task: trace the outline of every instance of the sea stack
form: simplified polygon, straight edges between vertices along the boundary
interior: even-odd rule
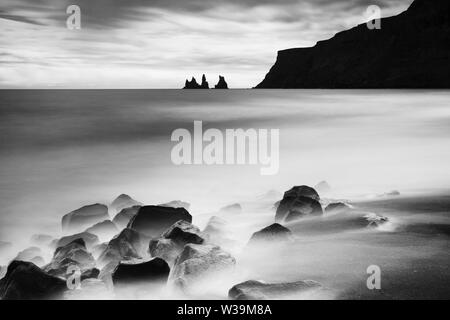
[[[195,78],[196,77],[192,77],[191,81],[187,80],[186,79],[185,86],[183,89],[200,89],[200,85],[197,82]]]
[[[219,76],[219,82],[215,85],[215,89],[228,89],[228,85],[223,76]]]
[[[200,88],[203,89],[209,89],[209,83],[207,82],[205,74],[203,74],[202,77],[202,82]]]

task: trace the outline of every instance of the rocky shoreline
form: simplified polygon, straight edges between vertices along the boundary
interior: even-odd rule
[[[130,286],[138,285],[145,290],[154,290],[168,287],[188,295],[199,281],[214,281],[233,273],[238,260],[226,249],[233,241],[227,232],[227,219],[239,217],[243,209],[240,204],[233,204],[218,210],[217,215],[212,216],[203,230],[193,224],[193,218],[189,211],[189,203],[177,201],[159,205],[145,205],[122,193],[109,205],[97,204],[87,205],[62,216],[61,225],[64,236],[56,239],[49,235],[39,234],[31,236],[32,246],[18,253],[8,266],[0,269],[0,299],[64,299],[87,298],[91,292],[103,292],[106,297],[115,298],[115,293]],[[372,214],[371,216],[354,214],[352,206],[345,203],[322,200],[315,189],[307,186],[297,186],[285,192],[283,198],[275,204],[274,223],[250,235],[244,250],[279,244],[287,247],[297,238],[289,228],[290,222],[317,216],[345,216],[359,227],[374,227],[387,222],[388,218]],[[229,299],[278,299],[300,293],[329,290],[316,281],[300,279],[294,282],[266,283],[253,278],[229,287]],[[0,251],[11,246],[7,243],[1,242]],[[51,258],[46,259],[44,251],[53,251]],[[116,214],[111,219],[110,212]]]

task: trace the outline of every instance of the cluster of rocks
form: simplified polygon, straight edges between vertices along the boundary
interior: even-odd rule
[[[209,89],[210,87],[205,75],[203,73],[201,84],[199,84],[195,78],[194,76],[190,81],[188,80],[185,81],[185,85],[183,89]],[[219,80],[218,82],[214,87],[214,89],[228,89],[228,85],[223,76],[219,76]]]
[[[31,241],[35,245],[20,252],[9,266],[0,269],[0,299],[42,299],[62,297],[75,299],[80,291],[71,293],[67,284],[74,271],[78,273],[82,290],[90,291],[111,289],[138,283],[147,287],[163,286],[167,284],[186,292],[197,283],[210,277],[214,279],[219,273],[232,271],[237,261],[224,247],[234,241],[228,237],[228,223],[222,217],[212,216],[203,231],[193,224],[188,203],[178,200],[159,205],[144,205],[126,195],[120,195],[108,206],[101,204],[88,205],[64,215],[61,222],[62,230],[66,235],[58,239],[42,234],[32,236]],[[276,205],[275,223],[261,229],[251,235],[247,248],[263,244],[285,244],[295,240],[293,233],[283,224],[307,217],[345,215],[353,210],[351,206],[344,203],[330,203],[323,210],[320,197],[315,189],[307,186],[296,186],[285,192],[283,197]],[[252,280],[234,286],[228,293],[231,299],[269,299],[300,292],[322,288],[320,284],[309,280],[287,283],[269,284]],[[234,217],[242,212],[241,204],[232,204],[219,210],[218,214]],[[372,214],[364,216],[367,225],[374,226],[386,222],[387,218]],[[42,247],[53,250],[52,258],[46,264]],[[109,209],[116,212],[114,218],[110,220]],[[5,243],[1,243],[2,247],[10,247]]]

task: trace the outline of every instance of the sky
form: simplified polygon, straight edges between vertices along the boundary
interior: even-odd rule
[[[194,76],[198,79],[205,73],[211,86],[218,82],[218,75],[224,75],[231,88],[250,88],[256,86],[263,78],[275,61],[278,49],[313,46],[317,41],[329,38],[337,32],[367,21],[370,17],[366,11],[369,5],[379,5],[382,17],[397,14],[407,9],[412,0],[179,0],[0,0],[0,88],[179,88],[183,86],[185,79]],[[81,10],[81,30],[69,30],[66,25],[67,15],[66,8],[72,4],[78,5]]]

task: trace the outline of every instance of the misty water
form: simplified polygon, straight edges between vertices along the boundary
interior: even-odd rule
[[[0,240],[13,243],[13,250],[0,257],[0,265],[5,265],[21,250],[30,246],[30,235],[41,233],[61,237],[61,216],[84,205],[95,203],[109,204],[119,194],[126,193],[144,204],[158,204],[176,200],[189,201],[194,224],[203,228],[210,217],[222,207],[234,203],[242,204],[243,213],[221,215],[229,224],[230,244],[223,247],[236,257],[237,265],[233,271],[204,281],[188,296],[173,292],[168,288],[153,292],[134,290],[120,294],[120,298],[156,299],[161,298],[226,298],[229,289],[235,284],[250,279],[279,282],[309,279],[318,281],[330,289],[313,296],[297,296],[288,298],[322,298],[326,299],[365,298],[395,299],[414,298],[450,298],[450,266],[450,91],[276,90],[183,91],[178,90],[2,90],[0,96]],[[278,175],[264,176],[260,174],[261,165],[174,165],[171,160],[171,134],[175,129],[186,128],[192,132],[194,120],[201,120],[205,129],[280,129],[280,165]],[[325,202],[340,199],[352,204],[358,217],[371,213],[387,216],[390,222],[378,228],[368,228],[347,215],[303,219],[286,225],[296,236],[294,243],[248,248],[246,244],[252,233],[274,222],[274,203],[282,198],[283,193],[295,185],[315,185],[325,179],[333,189],[322,197]],[[366,268],[375,264],[382,269],[382,290],[368,290]],[[386,195],[393,190],[399,190],[400,196]],[[47,252],[46,263],[53,253]]]

